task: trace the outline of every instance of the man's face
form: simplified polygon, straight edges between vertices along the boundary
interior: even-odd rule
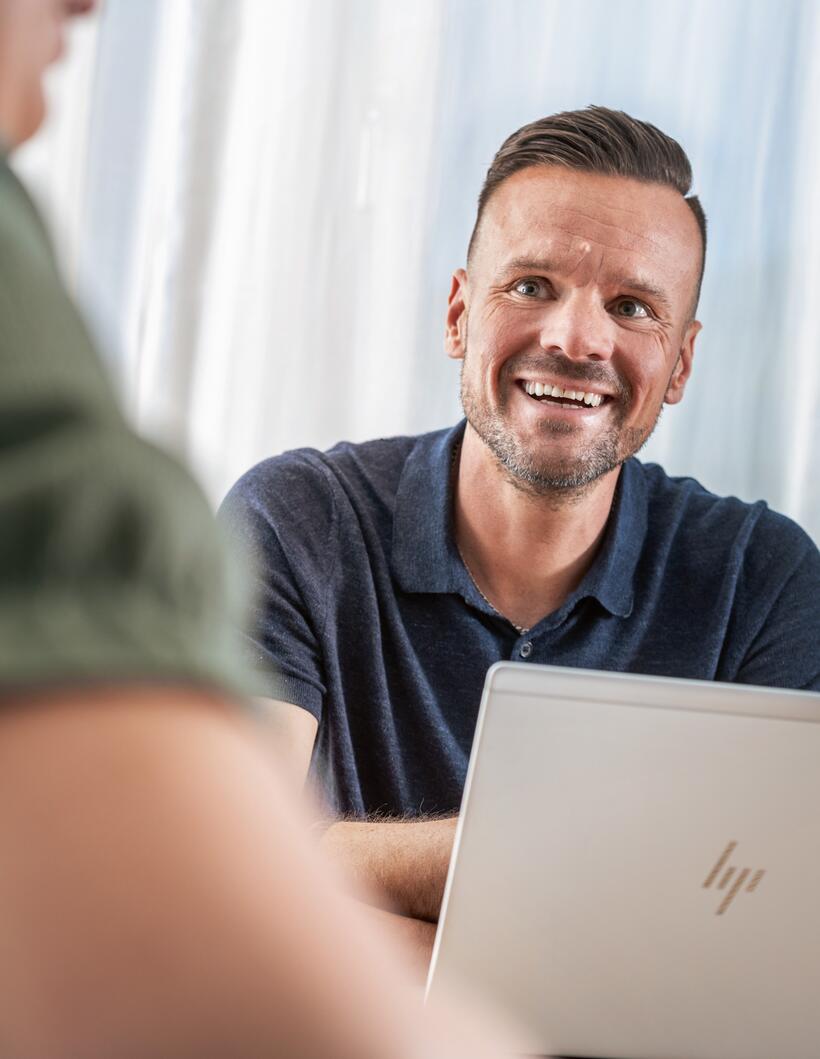
[[[96,0],[0,0],[0,136],[10,146],[15,146],[33,135],[43,120],[45,109],[42,81],[46,68],[59,57],[63,48],[63,26],[68,17],[90,11]]]
[[[447,319],[448,355],[462,360],[462,403],[470,425],[517,484],[537,494],[583,487],[614,468],[639,449],[652,432],[664,402],[674,404],[682,398],[700,325],[691,318],[701,259],[701,241],[696,221],[681,195],[669,187],[558,167],[532,166],[507,178],[487,203],[468,266],[454,275]]]

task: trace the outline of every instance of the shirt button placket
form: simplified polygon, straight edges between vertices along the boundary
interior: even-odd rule
[[[533,645],[531,641],[526,641],[520,645],[518,652],[520,658],[525,659],[529,658],[532,653]]]

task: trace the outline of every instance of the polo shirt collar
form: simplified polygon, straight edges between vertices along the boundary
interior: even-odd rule
[[[422,593],[465,593],[465,584],[472,585],[456,547],[453,528],[452,462],[454,453],[463,436],[466,420],[451,429],[421,436],[407,458],[397,490],[392,543],[392,561],[394,573],[403,591]],[[604,540],[595,561],[580,585],[551,618],[562,620],[583,597],[594,597],[614,616],[627,617],[631,613],[634,600],[634,574],[647,531],[647,496],[641,463],[631,458],[622,467]]]
[[[634,606],[634,583],[636,567],[642,551],[647,531],[648,515],[648,500],[642,465],[635,459],[629,458],[621,469],[605,534],[598,554],[584,579],[562,608],[571,607],[583,597],[594,597],[613,615],[625,618],[631,614]]]
[[[458,568],[463,567],[455,542],[453,527],[452,470],[454,455],[461,442],[466,424],[465,419],[454,428],[420,436],[407,458],[397,491],[394,515],[392,554],[394,572],[402,588],[409,592],[434,593],[459,592],[464,584]]]

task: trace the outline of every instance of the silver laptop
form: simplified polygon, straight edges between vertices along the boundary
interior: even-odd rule
[[[820,1056],[820,694],[596,672],[504,662],[488,672],[428,982],[428,996],[463,982],[477,998],[508,1011],[522,1031],[509,1045],[514,1053],[617,1059],[816,1059]]]

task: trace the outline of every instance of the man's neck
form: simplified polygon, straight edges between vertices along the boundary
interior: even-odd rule
[[[599,549],[613,501],[619,468],[579,491],[558,490],[542,496],[521,488],[500,464],[473,429],[467,423],[456,474],[454,521],[457,546],[478,588],[492,606],[516,626],[530,628],[559,607],[583,579]]]

